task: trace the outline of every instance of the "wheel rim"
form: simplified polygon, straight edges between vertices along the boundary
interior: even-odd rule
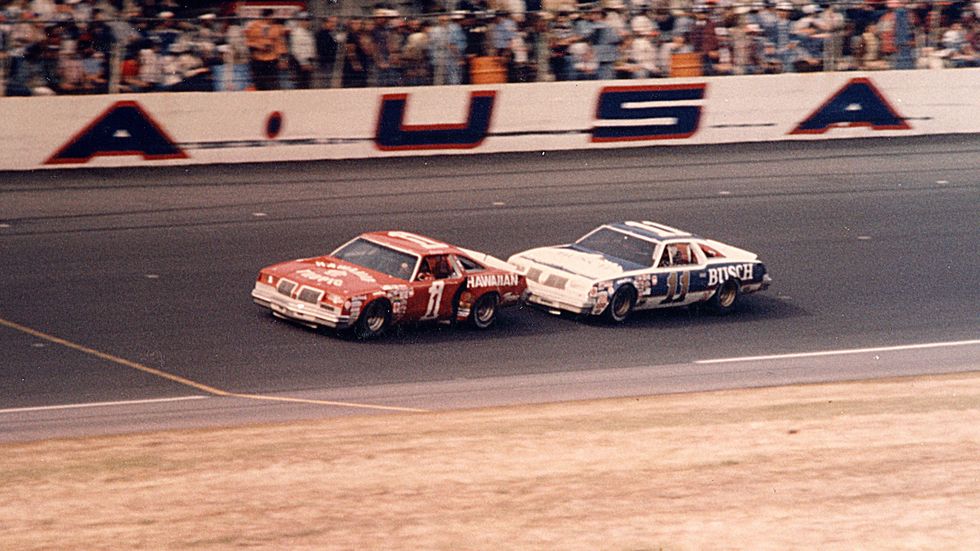
[[[366,325],[369,330],[373,332],[379,331],[383,326],[385,322],[385,316],[383,307],[373,306],[368,314],[366,320]]]
[[[630,307],[630,301],[628,293],[617,293],[614,298],[613,311],[614,314],[617,319],[625,317],[629,313]]]
[[[476,316],[477,321],[481,324],[489,323],[493,318],[495,310],[495,305],[493,299],[486,299],[477,307]]]
[[[733,283],[725,286],[719,291],[719,305],[724,308],[728,308],[734,303],[737,292],[737,288]]]

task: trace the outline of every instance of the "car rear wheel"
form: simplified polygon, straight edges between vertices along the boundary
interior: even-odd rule
[[[469,319],[471,325],[478,329],[486,329],[493,325],[495,321],[498,308],[499,300],[495,293],[488,293],[481,296],[472,307]]]
[[[716,291],[709,303],[710,309],[715,313],[721,315],[727,314],[733,311],[737,305],[740,294],[740,285],[738,281],[734,279],[727,279]]]
[[[388,302],[382,298],[369,303],[362,313],[355,325],[354,332],[355,336],[360,339],[371,339],[376,338],[382,335],[390,324],[391,318],[391,308]]]
[[[625,321],[632,311],[635,305],[637,297],[636,292],[630,285],[623,285],[614,293],[606,309],[603,313],[605,320],[611,323],[621,323]]]

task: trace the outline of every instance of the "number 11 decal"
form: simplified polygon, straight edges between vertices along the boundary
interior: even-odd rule
[[[681,302],[686,298],[690,283],[691,272],[674,272],[669,274],[667,281],[667,293],[665,299],[660,303]]]
[[[420,319],[425,320],[434,319],[438,317],[441,300],[445,284],[445,280],[434,280],[428,289],[429,293],[428,302],[425,314]]]

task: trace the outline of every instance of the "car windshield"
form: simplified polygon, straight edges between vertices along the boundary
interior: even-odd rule
[[[331,256],[345,261],[401,279],[410,279],[418,260],[417,256],[399,251],[362,238],[357,238],[333,252]]]
[[[656,248],[655,243],[621,232],[608,228],[599,228],[583,237],[575,243],[578,248],[590,250],[643,266],[651,266],[654,252]]]

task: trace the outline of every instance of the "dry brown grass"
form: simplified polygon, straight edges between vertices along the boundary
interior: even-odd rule
[[[309,549],[856,549],[980,549],[980,373],[876,382],[804,386],[420,414],[335,418],[314,422],[0,445],[0,549],[219,549],[239,547]]]

